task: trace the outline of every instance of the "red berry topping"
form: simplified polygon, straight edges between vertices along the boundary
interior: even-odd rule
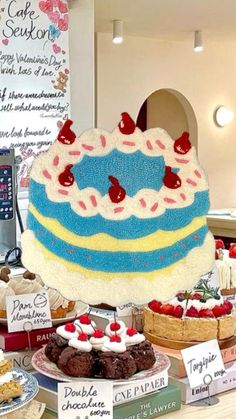
[[[75,134],[70,128],[73,123],[69,118],[64,124],[57,137],[58,141],[66,145],[69,145],[74,143],[76,136]]]
[[[118,335],[114,335],[110,337],[110,342],[121,342],[121,337]]]
[[[67,323],[65,326],[65,330],[69,332],[73,332],[72,333],[76,331],[76,328],[74,324],[72,323]]]
[[[60,175],[58,177],[59,182],[62,186],[67,187],[73,185],[74,181],[74,176],[72,172],[70,171],[73,166],[74,165],[70,164],[68,165],[67,165],[64,171],[65,172],[60,173]]]
[[[87,325],[91,324],[91,319],[88,314],[84,314],[80,316],[79,315],[79,320],[81,324],[85,324]]]
[[[175,139],[174,147],[174,151],[179,154],[185,154],[190,150],[192,146],[189,140],[189,133],[187,132],[183,132],[182,136],[176,140]]]
[[[77,339],[81,341],[87,341],[88,339],[88,335],[85,333],[81,332],[78,336],[78,338]]]
[[[197,309],[195,307],[191,306],[186,312],[186,316],[191,317],[199,317],[199,313]]]
[[[206,318],[213,318],[215,317],[212,310],[208,309],[201,309],[199,312],[199,317]]]
[[[124,112],[120,115],[122,116],[122,120],[120,121],[118,125],[119,129],[122,134],[128,135],[132,134],[135,130],[136,126],[134,122],[127,112]]]
[[[110,330],[115,332],[119,330],[121,326],[120,325],[118,322],[114,322],[110,324]]]
[[[164,185],[168,188],[172,189],[176,189],[180,187],[182,183],[180,178],[179,177],[176,173],[172,172],[172,168],[170,166],[166,166],[165,170],[165,174],[163,180]]]
[[[104,337],[104,334],[102,330],[100,329],[96,329],[93,334],[92,336],[95,338],[100,338]]]
[[[160,309],[160,313],[162,314],[169,315],[173,315],[174,307],[172,305],[168,304],[165,304],[161,305]]]
[[[215,317],[220,317],[225,315],[226,313],[225,307],[222,305],[224,304],[217,306],[213,307],[212,311]]]
[[[236,243],[232,243],[230,244],[229,253],[229,257],[234,258],[236,258]]]
[[[137,329],[133,328],[129,328],[126,330],[126,334],[131,337],[137,334]]]
[[[183,314],[183,308],[179,305],[175,307],[174,306],[173,314],[172,314],[174,317],[181,318]]]
[[[193,293],[190,297],[190,299],[195,300],[193,299],[197,300],[200,300],[202,298],[202,294],[201,294],[197,292]]]
[[[233,307],[232,303],[230,301],[226,300],[225,300],[223,304],[226,314],[231,314]]]
[[[183,292],[178,292],[176,295],[176,297],[179,297],[185,299],[185,293]]]
[[[161,302],[154,300],[152,300],[152,301],[148,303],[148,307],[153,311],[157,313],[160,313]]]
[[[120,186],[118,179],[112,176],[109,176],[109,179],[112,184],[112,185],[109,189],[109,196],[112,202],[114,203],[118,203],[124,200],[126,195],[126,193],[125,189]]]
[[[224,249],[225,247],[224,243],[222,239],[216,239],[215,242],[216,249]]]

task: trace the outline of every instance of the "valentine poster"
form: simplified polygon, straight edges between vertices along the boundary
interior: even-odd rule
[[[0,0],[0,134],[0,148],[15,148],[16,160],[18,167],[18,182],[21,189],[27,187],[29,182],[29,173],[34,157],[48,148],[51,143],[55,140],[59,129],[70,114],[70,78],[68,48],[68,5],[66,0]]]

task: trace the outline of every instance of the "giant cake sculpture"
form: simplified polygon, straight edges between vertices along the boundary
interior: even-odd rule
[[[64,297],[70,300],[78,299],[91,304],[103,303],[118,305],[128,302],[140,304],[152,300],[154,296],[162,301],[171,298],[180,289],[190,289],[198,281],[200,276],[211,269],[214,261],[214,241],[206,225],[206,214],[209,208],[208,186],[203,172],[196,158],[196,153],[189,140],[189,135],[186,131],[175,141],[161,128],[150,129],[144,132],[140,131],[127,113],[123,113],[117,128],[111,133],[97,128],[84,132],[78,139],[71,129],[72,121],[66,121],[56,140],[49,150],[36,158],[31,172],[28,226],[22,237],[23,263],[31,271],[39,274],[46,285],[59,290]]]

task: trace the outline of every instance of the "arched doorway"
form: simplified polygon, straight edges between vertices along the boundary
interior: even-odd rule
[[[197,121],[192,107],[188,100],[179,92],[173,89],[164,88],[166,89],[161,89],[154,92],[146,98],[141,107],[138,115],[136,125],[142,130],[143,130],[155,127],[160,127],[166,130],[173,139],[179,138],[183,131],[188,131],[190,134],[190,140],[196,149],[197,150],[198,141],[197,136]]]

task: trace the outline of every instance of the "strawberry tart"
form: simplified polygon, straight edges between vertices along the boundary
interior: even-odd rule
[[[215,240],[216,248],[215,252],[216,264],[221,292],[222,295],[231,295],[236,294],[236,243],[231,243],[229,250],[225,249],[225,245],[222,239]]]
[[[156,300],[151,301],[144,310],[144,331],[150,339],[157,342],[159,338],[165,340],[187,342],[200,342],[212,339],[224,340],[233,336],[235,331],[235,316],[232,304],[228,301],[224,301],[217,288],[210,288],[206,282],[202,281],[201,285],[196,289],[191,292],[179,292],[173,299],[166,303],[162,303]]]
[[[201,276],[212,268],[214,261],[214,241],[206,223],[206,217],[209,207],[208,186],[204,172],[200,166],[187,131],[174,140],[162,128],[154,128],[142,132],[128,114],[124,112],[121,120],[112,133],[99,129],[94,129],[84,132],[78,139],[71,129],[72,121],[66,121],[57,138],[46,153],[42,153],[34,161],[31,172],[27,229],[22,235],[23,263],[30,270],[39,274],[46,285],[57,290],[68,300],[80,300],[90,304],[104,303],[115,306],[131,302],[138,304],[147,303],[152,298],[153,292],[163,300],[169,299],[180,289],[191,289]]]

